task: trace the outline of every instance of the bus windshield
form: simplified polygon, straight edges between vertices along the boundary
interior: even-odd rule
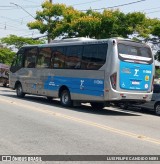
[[[119,57],[121,60],[129,60],[144,61],[148,63],[149,61],[149,63],[153,62],[152,55],[151,51],[149,47],[142,45],[144,44],[134,43],[133,45],[132,41],[130,44],[119,43],[118,45],[118,49]]]

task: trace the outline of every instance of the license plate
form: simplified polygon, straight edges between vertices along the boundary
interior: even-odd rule
[[[140,82],[138,81],[132,81],[132,85],[140,85]]]

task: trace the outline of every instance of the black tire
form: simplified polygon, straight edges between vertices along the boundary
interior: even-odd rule
[[[98,110],[103,109],[105,107],[104,103],[94,102],[90,102],[91,105],[93,109]]]
[[[16,89],[17,97],[22,98],[25,96],[25,92],[24,94],[22,86],[23,85],[19,84],[16,86]]]
[[[67,107],[72,107],[73,106],[73,102],[72,102],[69,90],[65,89],[67,90],[63,90],[60,95],[60,101],[62,106]]]
[[[156,115],[160,116],[160,102],[158,103],[156,103],[154,107],[154,111]]]

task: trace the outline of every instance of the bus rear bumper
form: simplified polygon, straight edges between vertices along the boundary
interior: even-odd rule
[[[152,93],[135,93],[131,92],[133,93],[121,92],[116,93],[118,92],[115,93],[113,92],[108,96],[111,98],[108,98],[112,101],[128,101],[143,102],[150,101],[152,97]]]

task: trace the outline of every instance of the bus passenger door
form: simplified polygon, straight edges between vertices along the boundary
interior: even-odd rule
[[[38,52],[38,48],[36,47],[30,47],[26,49],[25,52],[25,53],[24,70],[22,79],[23,81],[23,88],[24,92],[32,93],[35,94],[37,93],[35,85],[37,82],[37,70],[35,68],[37,57]]]
[[[15,84],[18,79],[18,75],[22,67],[23,69],[24,65],[24,53],[25,49],[23,48],[21,48],[16,55],[12,63],[10,68],[9,79],[9,86],[12,88],[16,87],[15,86]]]
[[[50,67],[51,59],[51,48],[49,47],[41,47],[43,48],[39,48],[39,52],[37,60],[36,68],[37,72],[37,84],[35,85],[37,93],[37,94],[44,95],[48,97],[52,97],[52,93],[47,92],[49,91],[45,88],[45,81],[47,81],[48,77],[49,75],[50,77],[51,71]]]

